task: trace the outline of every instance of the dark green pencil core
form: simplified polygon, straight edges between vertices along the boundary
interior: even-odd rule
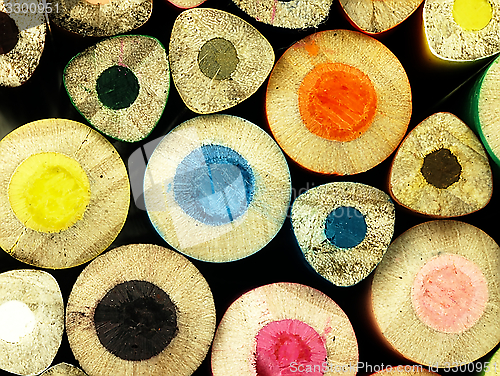
[[[0,11],[0,55],[6,54],[12,50],[17,45],[19,37],[19,31],[17,26],[13,19],[6,13]]]
[[[204,44],[198,54],[198,62],[200,69],[205,76],[211,79],[224,80],[229,79],[234,71],[235,71],[239,61],[236,50],[233,43],[223,38],[213,38]]]
[[[421,170],[421,172],[427,182],[433,186],[440,189],[446,189],[460,179],[462,168],[455,155],[453,155],[449,149],[441,148],[425,156]]]
[[[114,65],[101,73],[96,82],[96,89],[99,99],[103,105],[113,110],[117,110],[129,107],[136,99],[139,93],[139,83],[137,78],[133,72],[127,67]]]

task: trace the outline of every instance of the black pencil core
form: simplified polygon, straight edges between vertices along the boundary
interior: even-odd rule
[[[421,169],[421,172],[427,182],[437,188],[446,189],[460,179],[462,168],[455,155],[453,155],[449,149],[441,148],[429,154],[424,158],[423,165]]]
[[[0,55],[6,54],[12,50],[17,45],[19,37],[19,31],[17,26],[13,19],[6,13],[0,11]]]
[[[157,355],[171,342],[178,332],[176,307],[167,294],[161,289],[152,283],[145,281],[132,280],[117,285],[106,294],[96,307],[94,318],[96,330],[99,340],[106,349],[121,359],[133,361],[145,360]]]

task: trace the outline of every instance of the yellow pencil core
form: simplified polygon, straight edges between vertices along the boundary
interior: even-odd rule
[[[483,29],[489,23],[492,18],[492,14],[493,12],[492,7],[488,0],[455,0],[453,7],[453,16],[456,22],[462,29],[471,31]]]
[[[49,233],[65,230],[82,218],[90,199],[90,185],[86,174],[78,162],[63,154],[52,152],[35,154],[29,157],[18,166],[11,178],[8,191],[9,202],[17,218],[27,227],[37,231]]]

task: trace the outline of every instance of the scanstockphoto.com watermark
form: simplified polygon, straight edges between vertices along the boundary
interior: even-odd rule
[[[383,371],[388,372],[421,372],[425,370],[438,373],[441,370],[448,372],[462,373],[469,372],[482,372],[497,371],[497,362],[484,362],[463,363],[453,362],[446,362],[429,366],[417,365],[396,365],[398,366],[379,364],[371,364],[364,362],[360,362],[353,364],[333,364],[326,362],[318,364],[291,362],[289,368],[290,373],[305,374],[323,374],[328,372],[343,373],[357,373],[361,371],[368,373],[375,373]]]
[[[352,364],[332,364],[328,362],[324,362],[320,364],[303,363],[291,362],[289,368],[290,373],[305,374],[323,374],[328,372],[343,373],[357,373],[361,371],[372,373],[383,371],[389,372],[392,371],[421,372],[425,367],[421,365],[402,365],[394,366],[381,364],[375,365],[363,362],[360,362]]]

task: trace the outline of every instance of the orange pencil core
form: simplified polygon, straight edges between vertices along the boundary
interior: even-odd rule
[[[323,138],[334,141],[351,141],[362,135],[371,125],[377,109],[377,94],[371,81],[366,74],[354,67],[340,63],[325,63],[316,66],[306,76],[299,87],[298,96],[299,108],[302,120],[308,129],[313,133]]]

